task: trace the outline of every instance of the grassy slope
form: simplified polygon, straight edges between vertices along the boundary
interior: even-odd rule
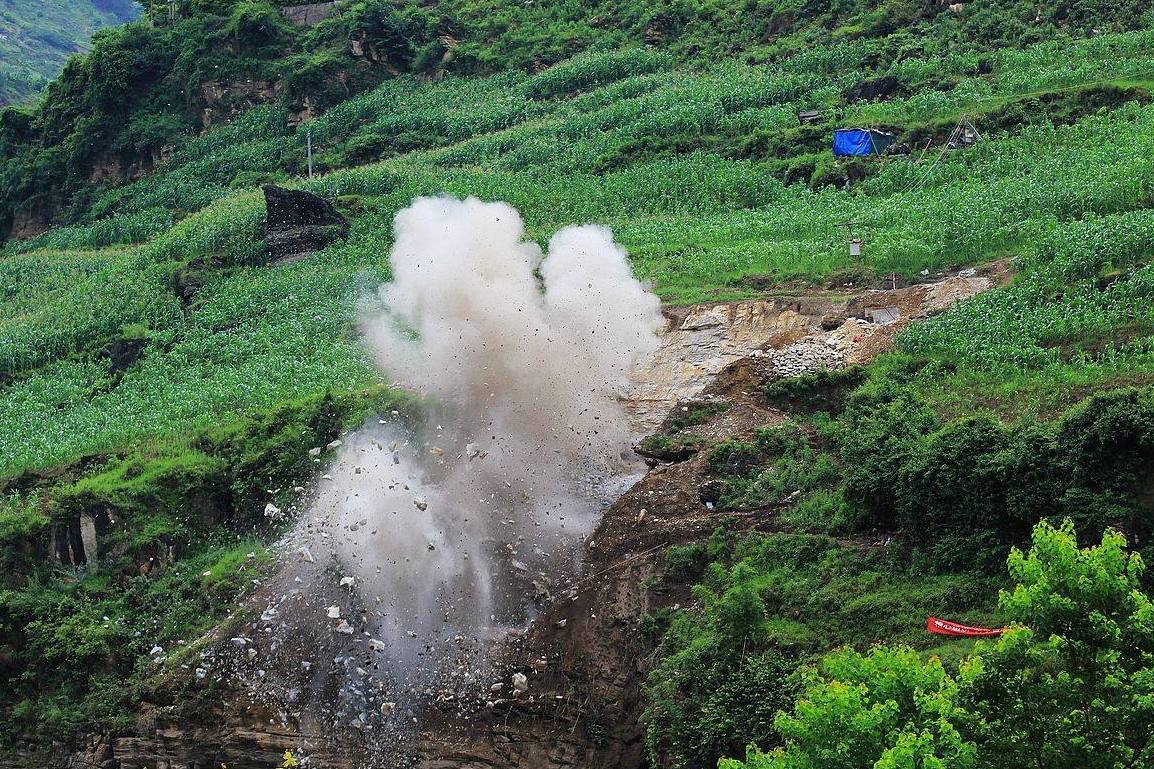
[[[539,74],[446,79],[431,85],[399,77],[330,111],[312,125],[327,175],[303,185],[336,198],[354,223],[350,239],[294,265],[268,270],[259,239],[262,205],[253,185],[300,167],[302,133],[285,128],[285,108],[273,104],[183,146],[159,172],[129,186],[104,190],[82,224],[6,247],[0,262],[0,431],[5,437],[0,476],[10,478],[0,533],[14,560],[3,606],[6,688],[0,694],[14,727],[64,734],[119,714],[123,702],[101,683],[126,675],[154,641],[166,645],[200,627],[184,614],[163,615],[161,629],[138,624],[168,598],[211,609],[239,579],[202,585],[202,571],[234,575],[243,565],[234,537],[260,535],[261,477],[290,481],[309,471],[293,459],[332,432],[331,417],[352,422],[381,397],[378,376],[346,333],[360,292],[386,278],[391,216],[417,194],[451,193],[509,200],[521,210],[534,239],[575,221],[606,221],[665,300],[680,302],[748,296],[747,278],[822,280],[867,272],[915,274],[1014,254],[1024,275],[1014,285],[951,312],[902,339],[904,353],[872,368],[855,422],[816,422],[833,476],[812,472],[813,456],[787,458],[805,498],[794,525],[828,534],[874,523],[877,513],[842,479],[854,454],[845,433],[886,424],[870,399],[884,391],[931,414],[910,437],[903,456],[921,456],[956,415],[987,408],[1011,421],[1032,415],[1047,419],[1092,392],[1154,380],[1148,276],[1154,229],[1148,210],[1154,185],[1154,111],[1142,89],[1154,70],[1150,31],[948,58],[909,58],[894,70],[908,96],[868,103],[849,95],[875,52],[870,41],[819,47],[786,62],[686,70],[664,53],[635,51],[585,55]],[[828,570],[790,576],[755,563],[754,584],[781,597],[774,637],[820,651],[821,617],[797,616],[808,593],[850,589],[862,611],[898,616],[898,607],[933,607],[971,583],[972,562],[959,565],[961,576],[936,576],[928,562],[860,563],[844,552],[848,582]],[[843,120],[893,125],[912,137],[940,134],[964,111],[1000,127],[979,147],[920,164],[899,158],[868,166],[868,179],[847,191],[822,183],[838,173],[822,151],[834,118],[810,135],[796,126],[795,109],[818,105]],[[18,549],[91,500],[127,508],[126,551],[110,577],[52,573]],[[119,575],[158,542],[174,541],[189,560],[163,581],[132,579],[136,592],[124,597]],[[206,486],[230,488],[227,520],[218,530],[180,519],[178,498]],[[861,220],[869,239],[864,265],[848,261],[840,221]],[[101,659],[92,685],[49,674],[29,691],[31,670],[93,664]],[[111,345],[144,339],[144,355],[124,372],[112,369]],[[786,490],[758,480],[764,467],[745,480],[756,503]],[[733,567],[733,550],[714,553],[720,569]],[[337,390],[339,407],[318,400],[326,390]],[[198,287],[183,306],[177,286]],[[87,641],[64,654],[65,638]],[[33,642],[21,627],[43,628]]]
[[[0,105],[21,103],[30,99],[57,75],[70,55],[86,50],[89,38],[101,27],[133,20],[139,17],[140,9],[128,0],[84,0],[78,3],[67,0],[1,0],[0,5]]]

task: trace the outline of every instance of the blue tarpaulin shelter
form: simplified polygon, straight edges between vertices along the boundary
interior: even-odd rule
[[[833,145],[833,155],[838,156],[867,156],[883,154],[893,141],[893,134],[874,129],[856,128],[844,128],[834,130]]]

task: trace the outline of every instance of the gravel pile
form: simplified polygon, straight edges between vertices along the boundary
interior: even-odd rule
[[[781,377],[795,377],[827,370],[844,368],[846,364],[845,354],[839,347],[822,340],[803,340],[773,353],[771,365],[773,371]]]

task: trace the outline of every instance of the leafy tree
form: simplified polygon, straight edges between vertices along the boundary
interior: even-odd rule
[[[975,765],[976,747],[957,731],[956,684],[936,657],[924,662],[911,648],[878,646],[863,654],[847,648],[827,655],[819,668],[805,672],[805,692],[795,706],[792,714],[780,713],[775,724],[787,745],[768,755],[751,748],[746,762],[722,761],[722,769],[868,769],[946,769],[966,769]]]
[[[1144,564],[1138,553],[1129,553],[1123,534],[1106,531],[1099,545],[1079,550],[1072,520],[1056,528],[1044,520],[1035,527],[1030,551],[1011,550],[1008,567],[1017,586],[999,596],[1003,612],[1016,624],[994,643],[979,644],[974,655],[962,662],[955,680],[935,657],[923,662],[911,648],[878,646],[865,655],[846,649],[827,656],[818,669],[805,672],[805,692],[790,714],[781,713],[774,724],[785,746],[766,754],[751,745],[745,762],[722,761],[722,769],[1000,769],[1004,767],[1035,767],[1039,769],[1122,769],[1149,766],[1154,759],[1154,606],[1140,587]]]
[[[224,29],[227,34],[235,39],[238,44],[256,47],[268,45],[284,38],[289,34],[288,26],[282,13],[265,0],[242,0],[231,11]]]
[[[965,663],[959,675],[959,704],[970,714],[966,730],[982,747],[982,766],[1109,769],[1148,765],[1154,758],[1154,609],[1139,583],[1145,566],[1137,553],[1127,553],[1125,537],[1115,531],[1104,534],[1100,545],[1079,550],[1072,522],[1067,520],[1059,529],[1043,521],[1034,529],[1033,546],[1027,554],[1014,548],[1009,558],[1010,572],[1018,584],[1013,591],[1002,593],[1000,603],[1007,616],[1021,624]]]
[[[726,574],[716,563],[706,582],[717,583],[717,591],[700,584],[693,592],[703,605],[703,614],[678,612],[662,644],[663,655],[659,675],[652,676],[646,690],[651,704],[645,714],[647,747],[655,763],[666,757],[670,766],[696,769],[715,766],[719,758],[740,749],[751,738],[767,746],[775,744],[773,721],[777,712],[791,701],[796,689],[789,679],[794,666],[778,651],[764,649],[766,607],[758,592],[756,571],[747,563],[739,563]]]

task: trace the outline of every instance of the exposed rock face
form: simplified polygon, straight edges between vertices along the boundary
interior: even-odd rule
[[[82,750],[52,766],[62,769],[88,769],[95,766],[104,769],[211,769],[224,766],[234,769],[269,769],[281,765],[285,750],[311,757],[312,765],[334,769],[352,769],[363,766],[364,755],[331,742],[319,724],[303,729],[274,726],[276,714],[256,707],[240,712],[203,713],[203,722],[192,726],[186,717],[173,715],[171,708],[146,705],[142,707],[138,734],[133,736],[92,735]]]
[[[347,221],[330,202],[312,193],[301,190],[290,190],[266,184],[263,189],[265,195],[267,212],[266,229],[266,243],[271,259],[281,263],[297,259],[319,250],[337,240],[347,236],[349,226]]]
[[[298,27],[306,27],[314,25],[334,14],[338,8],[338,2],[325,2],[284,7],[282,12],[290,23]]]
[[[44,206],[32,202],[26,204],[19,210],[15,214],[10,228],[9,237],[14,240],[28,239],[44,232],[51,226],[51,212]]]
[[[885,290],[867,290],[853,297],[818,292],[808,297],[780,297],[769,300],[752,300],[666,310],[668,325],[662,335],[660,350],[634,374],[628,396],[636,431],[651,432],[676,403],[697,397],[723,368],[748,355],[764,357],[777,377],[798,376],[864,362],[891,343],[897,332],[913,321],[943,311],[958,301],[991,288],[995,281],[984,275],[957,275],[936,282]]]
[[[88,181],[93,184],[118,184],[138,180],[151,173],[171,157],[175,149],[175,145],[167,143],[153,149],[132,154],[124,155],[109,151],[103,153],[94,160],[88,174]]]
[[[259,105],[268,103],[280,97],[284,91],[283,83],[261,80],[239,80],[233,81],[211,80],[200,84],[200,101],[203,106],[201,120],[202,129],[207,132],[215,125],[226,121]]]
[[[697,396],[720,370],[732,362],[770,344],[802,337],[808,333],[813,322],[810,316],[799,312],[796,304],[773,301],[749,301],[731,304],[703,305],[668,312],[669,326],[662,336],[661,346],[651,359],[635,373],[628,399],[631,403],[636,429],[640,432],[652,431],[675,403]]]
[[[80,535],[83,546],[86,562],[90,572],[96,573],[98,567],[99,559],[99,554],[97,540],[96,519],[88,513],[82,513],[79,522]]]

